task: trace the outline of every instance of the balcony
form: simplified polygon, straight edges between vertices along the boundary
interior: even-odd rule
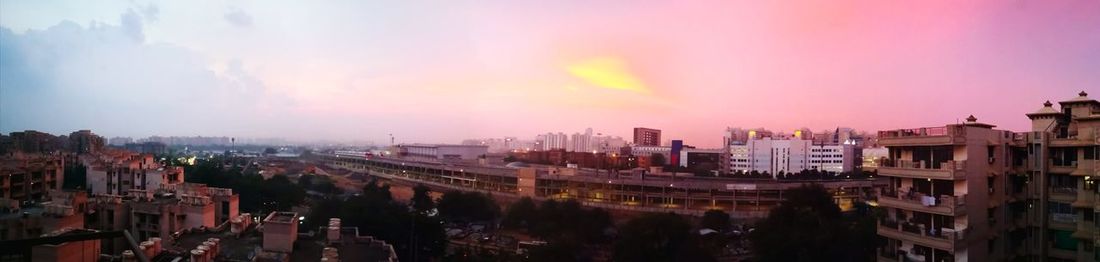
[[[914,146],[941,145],[965,144],[965,127],[960,125],[955,126],[931,127],[883,131],[879,131],[879,138],[878,143],[883,146]]]
[[[1095,137],[1096,135],[1091,132],[1080,132],[1078,133],[1071,133],[1064,136],[1060,135],[1051,140],[1050,147],[1071,147],[1088,146],[1095,145]]]
[[[1076,167],[1072,172],[1068,173],[1073,176],[1100,176],[1100,169],[1097,169],[1097,164],[1098,160],[1078,160]]]
[[[1087,190],[1078,190],[1076,199],[1071,205],[1075,208],[1093,208],[1095,205],[1096,194],[1094,192]]]
[[[928,230],[924,224],[906,223],[899,223],[895,221],[885,220],[881,220],[877,229],[877,233],[882,236],[903,241],[917,244],[954,253],[957,246],[963,246],[965,243],[965,237],[968,231],[965,229],[958,230],[945,228],[933,231]]]
[[[894,160],[888,159],[882,163],[878,170],[879,174],[885,176],[925,179],[958,180],[965,179],[966,175],[965,169],[966,165],[966,160],[956,161],[953,160],[941,162],[939,168],[934,168],[924,161]]]
[[[1048,172],[1052,173],[1061,174],[1069,174],[1073,172],[1077,169],[1077,161],[1069,162],[1071,161],[1054,161],[1057,159],[1048,159]]]
[[[1096,235],[1098,234],[1096,226],[1091,222],[1085,222],[1083,223],[1077,223],[1076,229],[1072,235],[1074,238],[1090,240],[1093,240]]]
[[[1050,223],[1050,227],[1054,229],[1071,231],[1076,230],[1078,220],[1077,219],[1077,215],[1072,213],[1052,213],[1049,215]]]
[[[893,249],[886,247],[882,248],[879,248],[879,253],[878,251],[879,256],[877,257],[877,261],[888,262],[893,262],[898,261],[899,255],[898,249],[894,248]]]
[[[965,195],[961,196],[942,195],[937,198],[919,193],[908,194],[904,192],[900,194],[892,194],[884,192],[883,196],[879,198],[878,202],[881,206],[897,208],[908,210],[951,216],[956,216],[965,213]]]

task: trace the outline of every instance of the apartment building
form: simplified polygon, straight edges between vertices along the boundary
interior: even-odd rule
[[[33,154],[13,153],[0,157],[0,199],[9,199],[21,201],[34,200],[41,200],[47,197],[47,192],[51,190],[60,190],[64,180],[64,159],[61,155],[51,154]]]
[[[633,129],[633,144],[637,146],[660,146],[661,138],[661,130],[641,127],[637,127]]]
[[[877,258],[881,261],[1097,261],[1097,189],[1094,181],[1100,176],[1097,166],[1100,125],[1100,103],[1081,92],[1077,97],[1060,102],[1061,110],[1054,109],[1051,102],[1027,116],[1032,122],[1032,131],[1019,133],[995,129],[994,125],[982,123],[971,115],[964,123],[934,127],[879,131],[878,143],[888,149],[887,158],[878,166],[879,175],[889,178],[889,185],[879,193],[878,204],[887,211],[877,228],[878,235],[884,239]]]
[[[8,199],[0,199],[0,240],[8,240],[38,237],[41,235],[68,228],[83,228],[85,224],[83,214],[86,210],[88,198],[87,193],[78,191],[73,192],[55,191],[50,191],[48,200],[27,206],[19,201]]]
[[[142,154],[124,150],[105,150],[96,154],[85,154],[80,156],[80,160],[86,168],[86,187],[94,194],[125,195],[132,190],[143,190],[152,192],[163,186],[169,185],[180,184],[184,182],[184,175],[182,167],[170,167],[162,165],[154,159],[151,154]]]

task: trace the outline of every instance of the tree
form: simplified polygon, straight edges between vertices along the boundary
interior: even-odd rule
[[[839,209],[826,189],[819,185],[810,185],[786,191],[785,195],[786,199],[777,207],[771,210],[768,217],[758,223],[756,228],[749,236],[757,261],[853,261],[868,260],[867,247],[857,246],[853,242],[863,239],[873,239],[874,229],[856,233],[849,231],[858,231],[844,220]],[[870,237],[862,237],[855,234],[870,234]],[[872,248],[868,249],[873,251],[873,243],[864,243]]]
[[[388,184],[379,186],[379,183],[377,179],[372,179],[363,187],[363,196],[374,199],[379,199],[383,201],[392,201],[393,197]]]
[[[668,163],[664,155],[659,153],[652,153],[650,157],[650,162],[651,166],[664,166]]]
[[[465,192],[456,190],[444,193],[437,205],[437,209],[442,217],[447,219],[465,221],[488,221],[496,219],[500,214],[500,208],[489,195],[477,192]]]
[[[423,214],[436,207],[432,199],[429,193],[430,189],[428,187],[421,184],[419,184],[413,188],[414,193],[410,201],[413,208],[416,211]]]
[[[524,197],[519,200],[511,204],[507,209],[502,221],[502,226],[511,229],[525,229],[529,226],[534,224],[538,216],[538,209],[534,201],[529,197]]]
[[[263,154],[268,155],[272,155],[278,153],[278,150],[274,148],[270,147],[266,147],[268,148],[265,148]]]
[[[77,160],[76,163],[72,165],[66,165],[64,169],[64,180],[62,186],[65,189],[81,189],[85,187],[86,183],[86,167]]]
[[[629,221],[620,228],[620,235],[614,245],[613,260],[618,261],[714,261],[713,257],[699,247],[696,239],[692,236],[690,223],[681,216],[670,213],[652,213],[643,215]]]
[[[714,230],[721,232],[725,232],[729,230],[730,226],[730,216],[726,212],[719,210],[709,210],[704,213],[704,215],[700,223],[700,228],[706,228]]]
[[[313,175],[306,175],[304,174],[298,177],[298,183],[301,187],[306,188],[311,188],[313,183],[314,177]]]

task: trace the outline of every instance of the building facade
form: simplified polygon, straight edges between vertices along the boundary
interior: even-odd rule
[[[1018,133],[994,129],[993,125],[979,123],[972,115],[965,123],[936,127],[880,131],[877,143],[888,148],[888,156],[878,168],[879,175],[890,178],[890,185],[880,193],[878,204],[886,209],[887,216],[879,222],[878,233],[884,240],[879,249],[879,261],[1100,261],[1096,251],[1100,234],[1097,230],[1097,188],[1094,181],[1100,177],[1097,167],[1100,138],[1100,103],[1081,92],[1077,97],[1060,102],[1061,109],[1055,109],[1050,102],[1027,116],[1032,122],[1032,130]]]
[[[661,130],[641,127],[637,127],[633,129],[633,144],[636,146],[660,146],[661,141]]]
[[[487,154],[488,152],[488,146],[482,145],[457,145],[435,144],[402,144],[396,146],[396,151],[402,156],[426,158],[444,160],[475,160]]]
[[[47,192],[51,190],[60,190],[64,182],[64,158],[60,155],[27,154],[15,153],[0,157],[0,198],[22,201],[33,200],[41,200],[47,197]]]

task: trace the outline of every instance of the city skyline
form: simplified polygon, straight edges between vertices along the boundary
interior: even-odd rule
[[[124,1],[90,4],[4,1],[0,13],[0,132],[35,130],[59,134],[87,128],[110,137],[181,136],[279,137],[294,140],[389,141],[389,133],[406,142],[454,142],[477,137],[533,136],[548,130],[580,130],[593,126],[597,133],[628,137],[632,128],[642,126],[664,130],[663,136],[705,147],[716,147],[726,126],[763,127],[775,130],[851,128],[868,131],[959,122],[970,114],[1003,130],[1029,130],[1020,116],[1041,107],[1041,100],[1061,101],[1100,85],[1100,52],[1100,2],[1049,3],[1021,2],[887,4],[872,2],[776,4],[762,3],[639,3],[469,4],[361,3],[325,6],[255,3],[153,3]]]

